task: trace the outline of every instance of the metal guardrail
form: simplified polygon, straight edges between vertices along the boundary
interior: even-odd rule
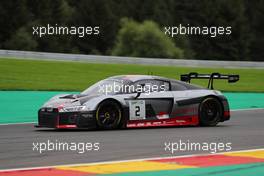
[[[5,58],[29,59],[51,60],[66,61],[77,61],[95,63],[117,63],[128,64],[151,65],[175,66],[196,67],[212,67],[235,68],[255,68],[264,69],[264,62],[239,61],[221,61],[203,60],[175,59],[153,58],[147,58],[129,57],[107,56],[92,55],[76,54],[51,53],[45,52],[20,51],[14,50],[0,50],[0,57]]]

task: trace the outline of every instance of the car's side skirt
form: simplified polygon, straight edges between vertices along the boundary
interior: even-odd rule
[[[176,118],[163,119],[155,120],[138,120],[128,121],[127,124],[127,128],[131,128],[148,127],[154,127],[171,126],[195,126],[199,124],[198,115],[192,115],[188,116],[179,116]]]

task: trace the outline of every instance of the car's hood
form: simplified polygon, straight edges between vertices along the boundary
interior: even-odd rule
[[[57,95],[53,97],[42,106],[45,107],[56,108],[60,107],[75,106],[82,105],[86,102],[93,98],[100,96],[101,95],[93,95],[75,94],[60,94],[62,95]]]

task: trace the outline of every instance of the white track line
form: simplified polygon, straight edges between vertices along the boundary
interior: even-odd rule
[[[137,159],[124,160],[112,161],[99,162],[89,163],[68,164],[64,165],[54,165],[50,166],[34,167],[29,167],[10,169],[0,169],[0,174],[1,172],[14,171],[20,171],[31,170],[44,169],[62,167],[66,167],[85,166],[89,166],[103,164],[111,164],[127,162],[145,161],[152,160],[168,159],[175,158],[195,157],[198,156],[217,155],[231,153],[248,152],[259,151],[264,150],[264,148],[259,148],[261,149],[253,149],[243,150],[224,152],[212,154],[207,154],[209,153],[203,154],[194,154],[178,156],[160,157],[147,158]]]
[[[11,125],[18,125],[29,124],[33,124],[38,122],[21,122],[19,123],[8,123],[0,124],[0,126]]]
[[[240,111],[247,111],[260,110],[264,110],[264,108],[248,108],[246,109],[238,109],[230,110],[231,112]]]

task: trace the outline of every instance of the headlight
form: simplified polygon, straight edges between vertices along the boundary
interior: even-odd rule
[[[58,111],[60,112],[74,112],[81,111],[85,109],[85,106],[71,106],[69,107],[63,107],[63,108]]]

